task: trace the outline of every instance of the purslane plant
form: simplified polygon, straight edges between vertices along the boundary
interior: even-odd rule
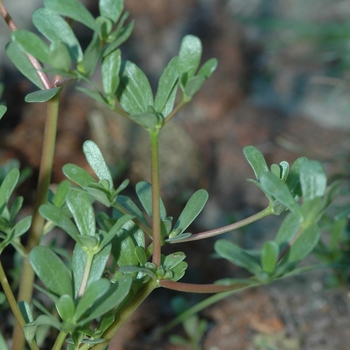
[[[100,15],[95,19],[78,0],[44,0],[44,6],[33,13],[33,23],[46,40],[27,30],[18,29],[0,0],[0,11],[12,32],[12,39],[5,49],[15,66],[40,89],[26,96],[26,102],[48,102],[42,157],[33,215],[18,221],[17,216],[23,201],[21,197],[10,200],[20,178],[20,172],[14,165],[2,180],[0,191],[0,253],[10,244],[24,257],[18,300],[16,300],[0,263],[0,278],[3,289],[17,322],[13,337],[13,350],[23,350],[25,339],[31,349],[39,349],[38,330],[48,326],[58,330],[58,335],[51,348],[60,350],[65,342],[69,349],[104,349],[128,318],[154,289],[161,287],[179,291],[201,293],[224,293],[218,296],[225,296],[233,291],[266,283],[298,272],[297,265],[314,249],[320,238],[319,220],[337,193],[338,182],[327,187],[327,178],[320,164],[302,157],[290,165],[284,161],[269,168],[261,152],[252,146],[244,147],[244,154],[255,174],[256,179],[250,181],[261,189],[268,199],[268,205],[263,211],[236,223],[212,230],[193,234],[186,231],[202,210],[208,199],[208,193],[201,188],[191,196],[179,217],[175,220],[168,214],[161,198],[161,173],[159,169],[159,136],[166,124],[189,102],[216,69],[217,61],[213,58],[201,65],[202,47],[200,40],[192,35],[185,36],[181,43],[178,56],[170,60],[160,77],[155,96],[145,74],[132,62],[122,60],[120,45],[127,40],[133,30],[133,22],[127,22],[128,13],[124,11],[123,0],[99,0]],[[87,140],[82,149],[95,176],[73,164],[64,165],[63,171],[68,180],[61,182],[54,193],[49,191],[58,118],[60,92],[68,85],[82,80],[90,84],[91,89],[77,88],[107,107],[145,129],[150,138],[151,183],[143,181],[135,185],[138,204],[122,192],[128,185],[128,180],[116,185],[100,150],[93,141]],[[227,240],[218,240],[214,247],[218,255],[247,270],[252,277],[241,280],[230,278],[203,285],[179,282],[187,270],[186,255],[179,250],[166,256],[162,254],[162,246],[207,238],[229,232],[270,215],[278,215],[288,212],[274,240],[265,242],[258,257]],[[74,252],[63,257],[51,248],[41,244],[41,237],[56,226],[67,233],[74,242]],[[84,52],[70,25],[72,21],[78,21],[91,30],[91,41]],[[34,287],[52,301],[52,310],[37,298],[32,299],[35,274],[42,283]],[[95,211],[94,201],[112,209],[111,214]],[[99,84],[90,79],[97,67],[101,68],[102,80]],[[29,230],[29,238],[25,247],[21,242],[21,236]],[[0,115],[4,114],[7,108],[0,106]]]

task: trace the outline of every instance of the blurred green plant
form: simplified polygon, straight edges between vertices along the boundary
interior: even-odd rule
[[[187,231],[208,200],[208,193],[201,188],[191,196],[177,220],[168,214],[160,195],[159,148],[159,136],[164,126],[189,102],[215,70],[218,63],[213,58],[201,65],[202,45],[197,37],[188,35],[183,38],[178,55],[170,60],[160,77],[155,97],[146,76],[133,62],[123,60],[119,46],[131,35],[133,21],[127,23],[128,13],[123,12],[123,0],[99,0],[100,15],[96,18],[77,0],[44,0],[44,6],[33,13],[33,23],[44,39],[29,31],[18,29],[0,0],[0,11],[12,32],[12,40],[6,47],[7,54],[19,70],[40,89],[25,96],[27,102],[47,102],[48,106],[41,162],[33,216],[17,219],[23,200],[20,196],[12,200],[14,191],[20,180],[20,172],[16,167],[7,170],[0,187],[0,253],[11,244],[24,256],[17,303],[3,268],[0,263],[0,280],[8,302],[17,322],[13,334],[13,350],[23,350],[26,342],[31,349],[39,349],[39,338],[56,350],[66,344],[69,350],[104,349],[125,322],[154,289],[161,287],[181,291],[199,293],[219,293],[196,306],[197,310],[238,290],[263,284],[304,271],[296,266],[318,245],[320,237],[319,223],[325,211],[334,198],[339,188],[337,181],[327,187],[327,178],[321,165],[304,157],[297,159],[291,166],[285,161],[268,167],[262,153],[253,146],[244,147],[244,154],[255,174],[256,179],[250,181],[264,192],[268,200],[267,208],[248,218],[224,227],[194,234]],[[78,80],[88,82],[93,90],[79,87],[81,91],[143,128],[148,134],[150,141],[151,167],[151,183],[141,181],[135,187],[138,203],[122,193],[130,181],[125,180],[116,186],[100,150],[94,142],[87,140],[83,146],[84,154],[95,176],[75,164],[65,164],[63,171],[68,180],[61,182],[54,193],[49,191],[55,146],[60,94],[61,90]],[[274,240],[265,242],[258,257],[227,240],[218,240],[214,247],[218,255],[247,270],[252,277],[238,280],[229,277],[211,284],[196,284],[179,282],[187,270],[186,255],[179,250],[165,256],[162,249],[164,245],[182,243],[219,235],[247,225],[270,215],[279,215],[288,212]],[[74,252],[54,249],[43,244],[42,236],[57,226],[69,235],[74,243]],[[181,317],[191,344],[196,347],[207,325],[194,316],[191,308],[186,317]],[[70,25],[72,21],[80,22],[92,31],[92,40],[84,52]],[[32,298],[33,286],[51,302],[51,306],[43,305],[39,298]],[[97,84],[90,78],[101,62],[101,85]],[[95,211],[94,201],[111,210],[110,214]],[[56,339],[44,338],[48,327],[57,330]],[[29,230],[27,244],[23,246],[21,238]],[[40,281],[40,285],[34,285],[34,273]]]

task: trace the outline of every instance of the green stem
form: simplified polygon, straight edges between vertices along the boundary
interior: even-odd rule
[[[199,240],[208,238],[223,234],[240,228],[252,223],[272,214],[273,214],[273,209],[270,208],[272,207],[268,207],[263,210],[249,217],[235,223],[219,228],[191,235],[190,237],[181,240],[171,241],[172,244]]]
[[[60,331],[52,348],[52,350],[61,350],[68,333],[64,332],[65,331]]]
[[[90,274],[91,266],[92,268],[92,263],[94,258],[94,254],[87,254],[87,258],[83,275],[81,283],[78,294],[79,298],[80,297],[84,294],[87,284],[88,279]]]
[[[193,284],[189,283],[177,282],[169,280],[160,280],[159,283],[160,286],[169,289],[183,292],[192,293],[218,293],[230,291],[244,288],[250,286],[255,286],[261,284],[253,280],[232,285],[208,284]]]
[[[183,98],[181,101],[173,110],[164,120],[164,125],[168,122],[183,108],[187,103]]]
[[[150,281],[137,291],[135,295],[130,300],[122,309],[116,316],[116,318],[113,323],[103,334],[101,338],[105,339],[105,342],[97,344],[91,348],[94,350],[103,350],[117,333],[123,325],[128,319],[142,303],[149,295],[158,285],[154,281]],[[89,347],[82,346],[81,350],[89,349]]]
[[[26,323],[22,315],[12,291],[1,262],[0,263],[0,281],[8,302],[12,311],[21,330],[23,336],[23,330],[22,330]],[[34,339],[30,341],[28,341],[28,344],[31,350],[39,350],[39,349]]]
[[[56,137],[59,103],[59,98],[60,94],[59,93],[49,101],[47,107],[47,117],[45,127],[41,160],[38,181],[37,190],[34,207],[33,217],[26,246],[27,254],[24,258],[23,261],[22,271],[20,281],[18,298],[19,302],[23,300],[30,303],[32,298],[34,278],[34,272],[29,261],[29,254],[32,249],[39,244],[43,232],[44,224],[44,219],[39,213],[39,207],[47,201],[48,190],[50,185],[53,162],[56,138]],[[19,350],[23,349],[25,341],[22,332],[21,328],[16,322],[13,335],[13,350]]]
[[[152,193],[152,220],[153,242],[153,251],[152,262],[157,266],[159,266],[161,261],[161,229],[160,206],[160,194],[159,171],[159,143],[159,135],[160,129],[156,128],[156,129],[149,132],[150,136],[151,146],[151,171]]]
[[[208,307],[224,299],[233,294],[246,289],[250,288],[252,286],[246,286],[241,288],[221,293],[215,294],[205,299],[182,313],[158,331],[158,334],[162,334],[168,331],[177,325],[183,322],[187,319]]]

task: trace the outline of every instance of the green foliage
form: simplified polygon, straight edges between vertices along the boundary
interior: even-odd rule
[[[84,141],[83,151],[93,173],[73,164],[66,164],[62,169],[68,180],[61,182],[52,194],[41,180],[37,189],[39,208],[35,210],[33,217],[18,218],[23,202],[23,197],[12,198],[16,188],[23,179],[16,162],[11,162],[0,167],[0,253],[11,244],[28,259],[40,282],[35,288],[51,301],[51,305],[43,305],[36,299],[16,304],[0,263],[0,278],[7,298],[31,349],[38,349],[39,330],[44,326],[60,330],[53,349],[61,349],[66,339],[69,350],[103,349],[126,320],[155,288],[164,287],[181,291],[206,293],[231,292],[244,288],[261,285],[299,272],[297,265],[313,250],[328,263],[334,263],[343,257],[337,248],[344,234],[346,222],[344,212],[330,224],[330,238],[328,246],[320,240],[321,222],[339,190],[339,184],[335,182],[328,187],[325,173],[320,163],[300,157],[291,166],[285,161],[268,166],[263,154],[253,146],[244,147],[244,154],[256,177],[252,182],[267,196],[268,204],[265,210],[235,224],[213,230],[216,235],[226,233],[232,228],[241,227],[271,214],[280,215],[288,211],[274,239],[264,243],[257,255],[227,240],[218,240],[214,246],[218,255],[248,271],[252,276],[242,281],[228,277],[213,284],[200,285],[178,282],[184,275],[188,266],[185,254],[179,250],[164,256],[163,245],[210,237],[211,231],[192,234],[186,231],[202,211],[208,199],[208,192],[201,188],[192,194],[174,224],[161,198],[159,163],[159,137],[163,127],[185,104],[189,102],[215,70],[217,65],[216,59],[210,59],[200,66],[203,51],[200,39],[192,35],[185,36],[181,42],[178,55],[172,58],[161,73],[155,95],[145,73],[132,62],[124,60],[120,46],[131,34],[134,22],[127,23],[128,13],[124,13],[124,2],[120,0],[99,0],[100,15],[95,19],[80,1],[74,0],[44,0],[44,6],[33,13],[33,23],[41,36],[22,29],[13,32],[6,50],[8,55],[17,68],[40,89],[25,96],[25,101],[57,103],[60,91],[70,83],[84,81],[90,84],[93,90],[79,87],[81,91],[148,131],[150,142],[152,184],[143,180],[135,185],[136,201],[121,193],[129,185],[129,179],[116,184],[100,149],[92,140]],[[173,338],[174,342],[198,347],[208,324],[191,313],[192,318],[181,318],[188,338]],[[41,236],[56,227],[67,233],[74,243],[73,253],[66,247],[46,246],[40,240]],[[91,33],[91,40],[84,52],[71,26],[71,20],[81,22]],[[50,171],[44,166],[52,163],[54,145],[46,140],[44,156],[41,169],[47,177]],[[21,236],[29,230],[30,242],[36,242],[34,247],[21,245]],[[90,79],[97,67],[101,67],[101,82],[97,84]],[[48,108],[47,123],[56,116],[58,108]],[[47,124],[50,131],[55,134],[57,126]],[[29,291],[34,285],[21,281]],[[7,108],[0,105],[0,118]],[[38,214],[46,221],[44,226]]]

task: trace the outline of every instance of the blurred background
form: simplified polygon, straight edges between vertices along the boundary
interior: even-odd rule
[[[322,161],[330,177],[343,178],[346,189],[349,172],[350,128],[350,2],[346,0],[125,0],[125,6],[136,23],[131,39],[122,46],[123,58],[133,61],[143,69],[154,88],[166,63],[177,54],[182,37],[187,34],[197,35],[203,43],[203,61],[215,56],[219,63],[217,70],[190,104],[183,109],[168,128],[164,128],[161,149],[161,175],[164,200],[175,218],[193,191],[203,187],[209,191],[210,199],[194,230],[204,230],[224,225],[252,214],[266,206],[267,201],[257,188],[245,180],[254,176],[242,153],[243,146],[253,145],[261,150],[270,164],[286,160],[291,163],[301,155]],[[318,349],[348,349],[350,336],[347,332],[350,304],[345,294],[338,290],[327,290],[323,272],[300,277],[251,292],[242,293],[206,311],[203,317],[210,321],[203,345],[203,349]],[[93,139],[101,148],[117,179],[128,177],[134,183],[149,178],[146,134],[70,87],[63,93],[53,182],[64,179],[61,169],[64,164],[70,162],[88,168],[80,148],[85,139]],[[23,98],[34,89],[15,69],[6,57],[4,48],[9,39],[9,30],[0,21],[0,80],[5,86],[2,100],[9,108],[0,125],[0,163],[14,157],[24,166],[31,166],[34,175],[24,189],[29,208],[33,194],[31,190],[39,164],[45,105],[25,105]],[[212,251],[213,240],[190,245],[188,253],[194,255],[190,277],[198,282],[211,282],[230,273],[239,275],[239,270],[231,266],[215,268],[212,260],[206,258]],[[155,349],[147,335],[159,318],[171,317],[171,310],[166,315],[155,312],[151,301],[123,335],[124,349]],[[262,240],[275,235],[280,218],[268,218],[244,231],[225,236],[252,248],[260,247]],[[40,0],[3,1],[19,27],[32,29],[30,13],[42,4]],[[88,29],[75,24],[79,38],[87,45],[92,36]],[[84,0],[85,4],[94,14],[98,15],[98,1]],[[144,318],[148,306],[152,311],[152,317]],[[191,302],[199,300],[192,296]]]

